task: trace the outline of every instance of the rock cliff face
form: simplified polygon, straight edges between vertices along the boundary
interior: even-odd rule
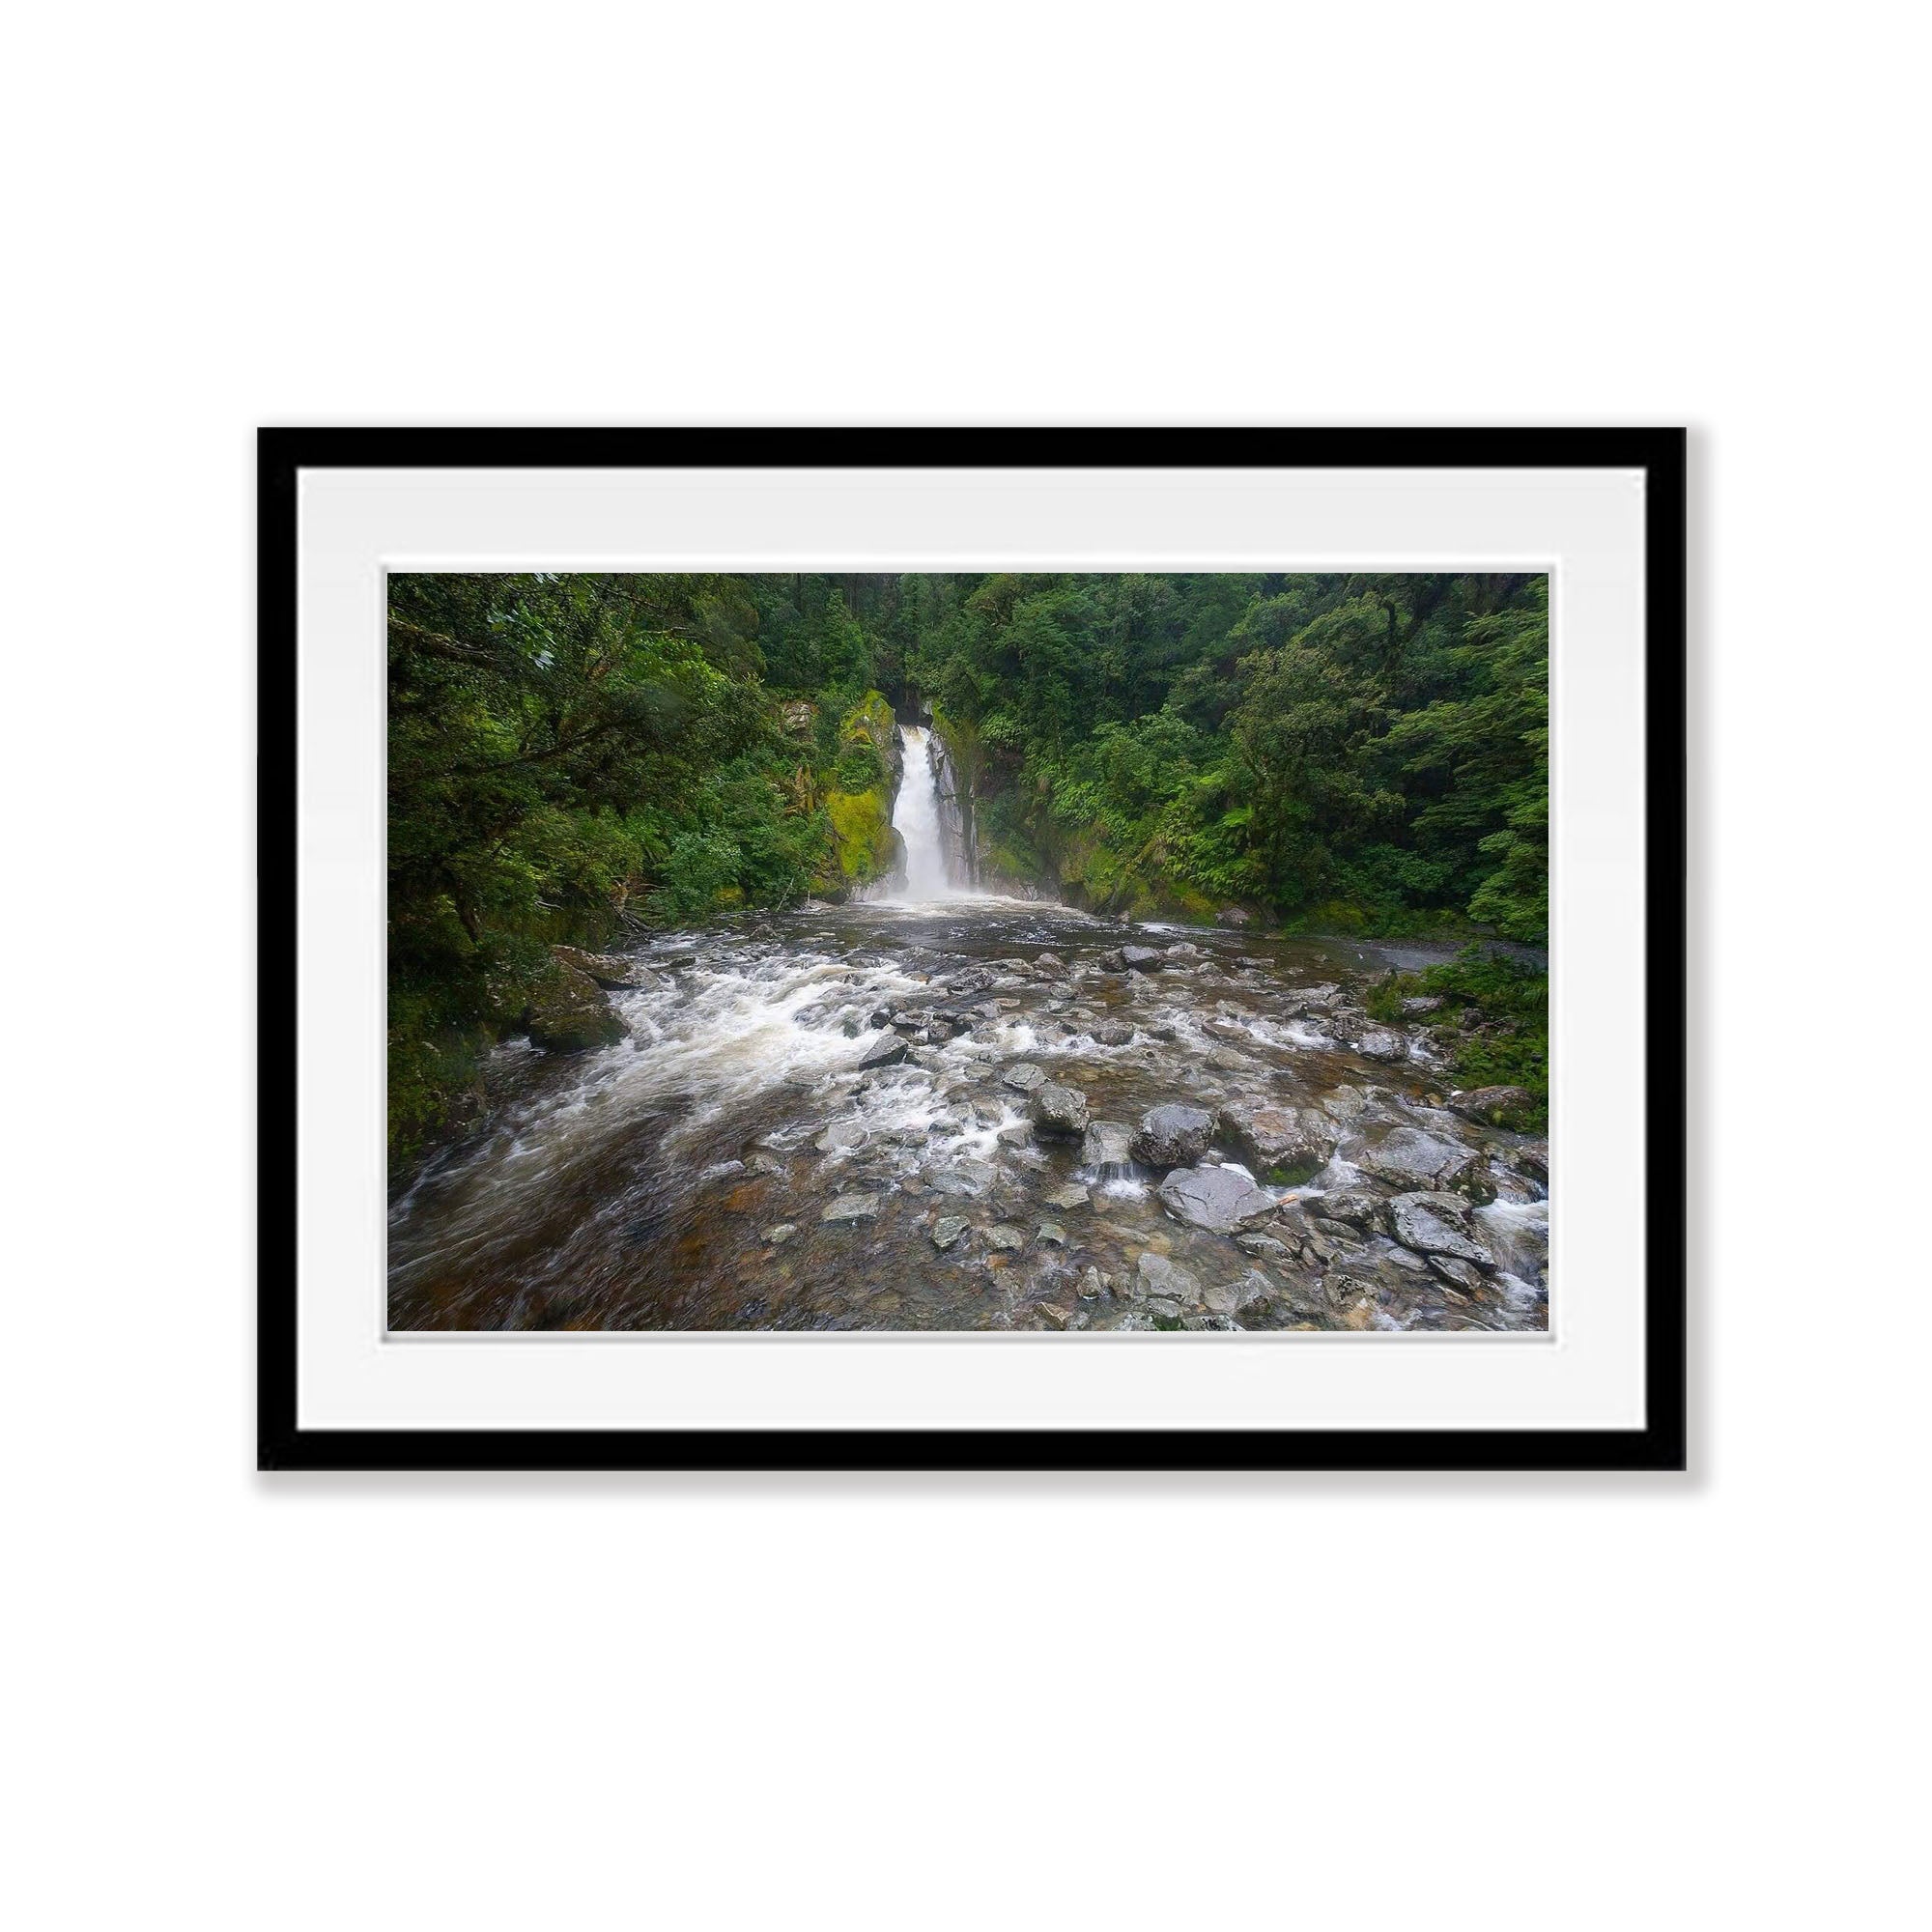
[[[850,788],[830,788],[822,796],[836,837],[835,850],[813,887],[817,895],[840,900],[863,889],[888,883],[903,874],[903,845],[891,821],[903,770],[895,718],[886,697],[873,691],[840,723],[840,772],[870,772],[874,781]]]

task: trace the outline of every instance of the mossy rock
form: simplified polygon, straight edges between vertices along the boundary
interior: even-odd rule
[[[894,877],[903,871],[904,843],[891,822],[902,768],[896,720],[884,695],[872,691],[840,722],[840,747],[867,747],[884,773],[884,782],[859,790],[828,789],[821,798],[834,833],[834,852],[813,886],[822,895],[842,896],[852,890]]]
[[[626,1029],[602,991],[587,974],[557,962],[531,985],[524,1020],[532,1043],[549,1052],[579,1052],[613,1044],[625,1037]]]
[[[833,861],[838,871],[827,870],[817,883],[826,890],[849,889],[891,877],[903,867],[903,841],[891,823],[891,802],[884,792],[876,788],[857,793],[827,791],[823,802],[835,835]]]

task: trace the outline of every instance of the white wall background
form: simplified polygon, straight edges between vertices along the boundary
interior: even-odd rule
[[[21,1927],[1230,1926],[1539,1928],[1922,1923],[1924,1420],[1928,1265],[1909,1203],[1927,1174],[1922,753],[1926,691],[1923,23],[1903,8],[1683,5],[1250,8],[384,6],[42,9],[11,25],[6,98],[4,804],[8,849],[5,1429],[8,1670],[0,1901]],[[1639,422],[1693,425],[1695,1475],[1688,1480],[263,1481],[249,1471],[251,432],[256,422]],[[267,984],[266,1037],[282,1039],[285,989]]]

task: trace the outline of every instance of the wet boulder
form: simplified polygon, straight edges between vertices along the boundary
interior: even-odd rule
[[[895,1065],[906,1060],[909,1050],[907,1040],[895,1035],[890,1035],[878,1041],[858,1061],[858,1070],[865,1071]]]
[[[1353,1042],[1354,1050],[1366,1059],[1389,1063],[1405,1061],[1408,1058],[1408,1047],[1402,1036],[1384,1028],[1369,1027],[1362,1030]]]
[[[930,1232],[930,1238],[934,1247],[942,1252],[950,1251],[965,1233],[970,1223],[962,1216],[953,1215],[938,1217]]]
[[[1281,1184],[1300,1184],[1325,1165],[1336,1143],[1336,1134],[1322,1117],[1249,1099],[1224,1105],[1218,1116],[1217,1132],[1239,1148],[1260,1171]]]
[[[1125,966],[1130,968],[1141,967],[1159,962],[1164,956],[1159,949],[1137,945],[1125,945],[1119,950],[1121,958]]]
[[[1082,1150],[1082,1165],[1105,1175],[1108,1170],[1123,1170],[1132,1162],[1134,1131],[1122,1123],[1096,1120],[1088,1124]]]
[[[1456,1187],[1477,1164],[1475,1151],[1411,1127],[1403,1126],[1393,1129],[1379,1144],[1350,1155],[1355,1164],[1396,1187],[1412,1191],[1445,1190]]]
[[[852,1151],[864,1145],[868,1137],[867,1126],[855,1120],[844,1120],[831,1122],[812,1144],[818,1151],[828,1153]]]
[[[1326,1220],[1367,1230],[1378,1230],[1386,1223],[1388,1206],[1379,1198],[1360,1190],[1341,1189],[1309,1200],[1306,1204],[1312,1212]]]
[[[1151,1110],[1142,1117],[1139,1130],[1131,1144],[1134,1157],[1153,1167],[1170,1168],[1187,1165],[1200,1158],[1208,1146],[1214,1127],[1213,1117],[1202,1108],[1171,1102]]]
[[[550,969],[530,989],[523,1021],[533,1044],[548,1052],[581,1052],[613,1044],[626,1037],[626,1029],[604,993],[587,973],[554,960]]]
[[[880,1211],[881,1196],[871,1193],[854,1192],[838,1196],[821,1213],[820,1222],[833,1225],[866,1222],[875,1219]]]
[[[1201,1286],[1194,1275],[1162,1256],[1148,1252],[1139,1257],[1132,1292],[1136,1302],[1157,1297],[1177,1304],[1177,1310],[1201,1306]]]
[[[943,1195],[972,1198],[984,1194],[993,1184],[998,1172],[991,1163],[968,1158],[958,1160],[925,1174],[924,1180],[932,1190]]]
[[[1494,1267],[1493,1257],[1468,1237],[1469,1205],[1458,1195],[1435,1192],[1414,1192],[1398,1195],[1390,1205],[1390,1222],[1396,1237],[1403,1245],[1421,1255],[1441,1255],[1488,1267]]]
[[[1236,1168],[1207,1167],[1179,1169],[1167,1175],[1158,1191],[1163,1206],[1184,1223],[1227,1235],[1275,1216],[1277,1203]]]
[[[1257,1259],[1285,1263],[1295,1259],[1295,1249],[1274,1236],[1257,1233],[1247,1233],[1236,1236],[1236,1243],[1244,1252]]]
[[[1020,1093],[1031,1094],[1048,1082],[1044,1070],[1033,1063],[1020,1062],[1005,1069],[1001,1077],[1004,1085]]]
[[[1443,1280],[1467,1296],[1483,1299],[1488,1293],[1488,1286],[1483,1275],[1469,1262],[1439,1254],[1430,1254],[1428,1264]]]
[[[1272,1299],[1273,1284],[1260,1270],[1249,1269],[1236,1282],[1209,1286],[1204,1293],[1203,1301],[1208,1313],[1230,1317],[1250,1311],[1259,1312]]]
[[[1091,1027],[1090,1034],[1096,1044],[1113,1047],[1127,1045],[1133,1039],[1134,1028],[1129,1024],[1118,1021],[1102,1021]]]
[[[1029,1110],[1034,1129],[1044,1138],[1078,1139],[1084,1137],[1088,1126],[1087,1101],[1085,1095],[1075,1089],[1047,1081],[1035,1089],[1031,1097]]]
[[[568,946],[552,947],[552,957],[559,964],[585,975],[600,987],[610,989],[631,989],[655,984],[653,977],[640,961],[622,955],[593,952]]]

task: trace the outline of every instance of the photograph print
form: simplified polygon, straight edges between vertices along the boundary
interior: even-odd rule
[[[1548,1330],[1548,580],[1541,574],[418,574],[387,578],[387,1319],[390,1331],[962,1332],[1090,1338],[1103,1334],[1542,1332]]]

